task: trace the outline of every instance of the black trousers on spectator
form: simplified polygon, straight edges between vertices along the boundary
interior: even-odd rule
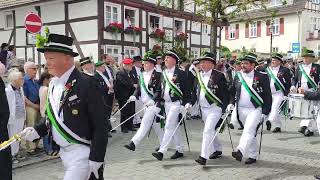
[[[7,180],[12,180],[12,161],[11,152],[11,148],[10,146],[4,150],[0,151],[0,179]],[[9,139],[8,134],[7,128],[6,126],[4,127],[1,126],[1,121],[0,124],[0,143]]]
[[[110,120],[111,115],[112,111],[112,109],[114,98],[114,94],[112,93],[113,94],[108,94],[107,96],[107,100],[106,104],[107,106],[107,114],[108,126],[109,132],[112,128],[112,126]]]
[[[121,123],[127,119],[131,116],[134,115],[135,111],[135,103],[133,102],[131,102],[127,104],[121,111],[121,117],[120,121]],[[127,122],[122,125],[121,126],[121,130],[129,130],[133,129],[133,118],[135,117],[131,117]],[[117,101],[119,102],[119,108],[123,107],[125,105],[126,101],[121,100]]]

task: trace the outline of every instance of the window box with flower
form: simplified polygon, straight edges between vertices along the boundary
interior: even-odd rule
[[[113,22],[109,24],[105,29],[106,32],[117,33],[122,33],[123,31],[123,24],[121,23],[115,22]]]
[[[130,27],[127,27],[124,31],[125,34],[129,34],[136,35],[141,34],[142,30],[142,28],[140,27],[128,26]]]
[[[165,31],[161,29],[158,28],[156,29],[152,32],[150,33],[149,37],[151,38],[158,39],[156,40],[160,42],[165,40]]]

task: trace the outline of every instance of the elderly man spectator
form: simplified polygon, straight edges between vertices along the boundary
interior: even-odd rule
[[[37,70],[37,66],[32,62],[26,62],[24,66],[24,70],[25,72],[23,89],[25,94],[26,112],[26,126],[29,127],[33,127],[38,121],[40,117],[40,104],[39,93],[40,85],[35,81]],[[36,153],[36,150],[38,150],[38,141],[34,143],[32,142],[27,142],[26,144],[27,152],[32,155]]]
[[[14,68],[10,70],[9,69],[9,73],[8,77],[9,83],[5,89],[9,106],[10,114],[8,124],[8,129],[9,137],[11,137],[20,132],[23,130],[24,125],[26,117],[25,100],[24,101],[23,84],[24,82],[22,73],[18,70],[18,69]],[[17,163],[23,158],[22,156],[18,154],[19,150],[20,144],[19,142],[16,142],[11,145],[11,149],[12,159],[13,163]]]
[[[5,91],[5,85],[2,79],[3,76],[5,71],[5,66],[0,62],[0,113],[0,143],[9,139],[7,127],[10,113]],[[11,180],[12,178],[12,164],[10,148],[6,148],[5,150],[0,151],[0,171],[1,179]]]

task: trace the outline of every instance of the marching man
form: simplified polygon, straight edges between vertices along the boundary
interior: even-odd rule
[[[48,93],[48,98],[46,108],[47,122],[43,122],[35,127],[28,127],[22,132],[27,135],[23,138],[29,141],[38,139],[48,134],[52,141],[54,150],[60,150],[60,156],[65,168],[65,173],[64,180],[86,180],[103,179],[103,167],[108,139],[107,133],[106,110],[103,100],[103,95],[96,82],[92,77],[86,76],[78,71],[75,67],[74,62],[74,58],[79,54],[72,51],[73,38],[56,34],[50,34],[48,38],[48,44],[45,44],[43,48],[37,48],[39,52],[44,53],[47,62],[48,72],[55,76],[50,83]]]
[[[272,123],[275,127],[273,131],[271,132],[277,133],[281,132],[281,123],[279,115],[279,110],[280,106],[284,99],[284,96],[287,96],[290,90],[291,84],[291,74],[289,69],[281,65],[283,62],[283,57],[282,55],[277,53],[272,58],[272,60],[270,64],[265,70],[267,73],[269,77],[270,81],[270,85],[272,96],[272,106],[271,111],[266,122],[267,130],[270,131]]]
[[[248,158],[245,162],[245,164],[251,164],[256,162],[257,152],[257,142],[256,135],[259,123],[264,120],[266,116],[270,113],[272,101],[269,79],[267,75],[262,73],[255,70],[257,55],[250,53],[244,57],[241,62],[242,72],[238,72],[235,77],[233,85],[231,89],[231,102],[235,101],[236,105],[235,109],[232,113],[237,113],[240,120],[244,126],[243,132],[236,152],[232,152],[232,156],[238,161],[242,161],[243,156],[247,156]],[[229,104],[226,111],[230,111],[234,108],[234,104]]]
[[[216,62],[212,53],[206,53],[203,57],[199,58],[200,64],[202,71],[200,74],[198,70],[196,70],[196,75],[199,88],[200,88],[199,93],[193,91],[193,95],[198,96],[199,103],[201,110],[202,114],[202,118],[205,124],[203,132],[203,138],[202,142],[201,155],[195,161],[201,165],[205,165],[208,159],[215,159],[221,156],[222,152],[222,148],[217,136],[214,138],[215,133],[216,133],[215,129],[217,124],[221,117],[227,105],[228,101],[228,97],[226,94],[228,93],[227,84],[224,74],[214,69]]]
[[[303,58],[303,64],[299,65],[296,71],[295,72],[295,77],[291,86],[290,91],[295,92],[296,88],[300,88],[300,87],[308,91],[308,90],[317,91],[318,89],[320,70],[320,66],[317,64],[313,63],[315,56],[313,51],[312,50],[308,50],[301,55],[305,58]],[[306,120],[301,120],[300,125],[300,127],[298,131],[308,137],[309,136],[313,136],[314,134],[312,128],[312,121],[305,119]]]
[[[181,134],[179,126],[179,114],[183,111],[188,110],[192,106],[189,102],[191,97],[187,78],[186,73],[177,67],[177,65],[180,61],[180,57],[173,51],[168,51],[165,55],[165,64],[166,68],[163,72],[164,85],[163,90],[163,98],[165,102],[165,106],[166,120],[164,136],[160,145],[160,149],[156,153],[152,153],[153,156],[160,161],[163,159],[163,155],[168,149],[170,143],[173,138],[176,146],[176,153],[170,158],[172,159],[183,158],[183,145],[181,139]]]
[[[135,135],[131,140],[131,142],[127,145],[124,146],[130,150],[135,151],[136,146],[141,142],[152,126],[159,140],[160,144],[163,136],[163,132],[160,127],[160,123],[156,123],[154,119],[156,114],[160,113],[160,108],[159,108],[161,97],[162,92],[161,85],[161,73],[157,72],[155,69],[156,60],[155,57],[149,57],[143,62],[144,72],[140,75],[137,89],[135,90],[134,95],[129,98],[130,101],[136,101],[138,97],[143,103],[146,107],[144,115],[142,119],[140,128],[138,130]]]

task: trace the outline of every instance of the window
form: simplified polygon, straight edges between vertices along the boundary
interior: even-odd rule
[[[159,28],[160,17],[150,15],[150,22],[149,23],[151,28],[156,29],[154,28]]]
[[[208,34],[208,25],[206,24],[202,24],[202,34]]]
[[[320,57],[320,44],[318,44],[318,46],[317,53],[318,51],[317,56],[318,57]]]
[[[278,6],[282,5],[282,0],[270,0],[270,6]]]
[[[175,20],[175,33],[178,33],[183,31],[183,22],[181,21]]]
[[[11,12],[6,12],[5,15],[5,29],[12,29],[14,25],[13,18],[13,13]]]
[[[135,48],[125,47],[124,50],[124,54],[127,58],[128,57],[132,58],[137,55],[137,49]]]
[[[235,39],[236,31],[236,26],[237,25],[233,24],[229,26],[229,39]]]
[[[119,12],[118,7],[108,6],[106,6],[106,25],[107,25],[113,22],[118,22],[119,20]]]
[[[320,4],[320,0],[312,0],[312,3],[316,4]]]
[[[191,58],[199,58],[200,56],[200,49],[198,48],[191,48]]]
[[[249,36],[252,37],[257,37],[257,22],[252,22],[254,23],[250,23],[249,26],[250,32]]]
[[[279,49],[277,48],[279,47],[273,47],[272,50],[272,52],[276,52],[277,53]]]
[[[280,19],[278,18],[276,19],[274,19],[272,23],[271,30],[272,34],[275,35],[279,35],[280,33]]]
[[[314,32],[316,30],[320,30],[320,17],[311,17],[310,22],[310,32]]]
[[[124,28],[131,26],[133,26],[134,28],[135,24],[135,11],[133,10],[125,9],[125,19]]]
[[[105,46],[104,50],[105,52],[105,54],[107,54],[111,56],[115,59],[116,62],[119,62],[120,54],[120,47],[114,46]]]

